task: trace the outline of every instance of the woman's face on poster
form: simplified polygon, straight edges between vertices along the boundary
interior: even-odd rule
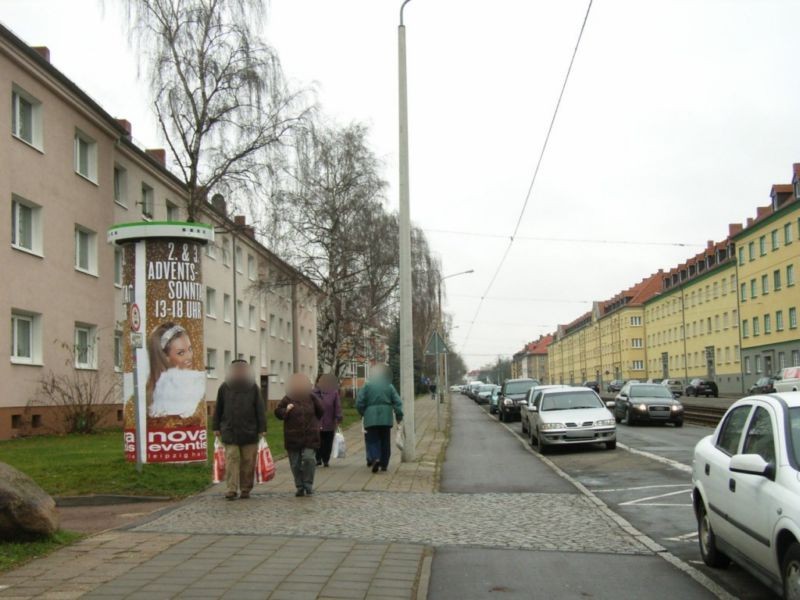
[[[171,368],[187,369],[191,369],[193,365],[193,351],[190,339],[187,334],[182,334],[173,339],[169,344],[166,351],[167,359]]]

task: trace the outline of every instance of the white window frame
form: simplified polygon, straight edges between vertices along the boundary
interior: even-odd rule
[[[74,330],[74,366],[76,369],[89,370],[97,369],[97,342],[96,327],[90,324],[76,323]],[[86,361],[79,360],[81,351],[80,349],[79,334],[86,333],[87,342],[86,353]]]
[[[244,306],[242,300],[236,300],[236,308],[237,312],[236,316],[237,326],[243,328],[244,326],[243,311]]]
[[[207,286],[206,289],[206,307],[205,309],[206,317],[216,319],[217,316],[216,311],[216,291],[214,288]]]
[[[176,204],[167,199],[165,200],[166,214],[166,220],[170,222],[177,222],[181,221],[180,214],[180,207]]]
[[[232,299],[229,294],[225,293],[223,297],[223,320],[227,323],[231,323],[232,319]]]
[[[121,372],[123,364],[123,340],[121,331],[114,331],[114,345],[113,350],[114,368],[115,372]]]
[[[224,359],[225,363],[224,367],[227,371],[228,366],[232,361],[232,352],[229,350],[225,350],[224,353]]]
[[[40,101],[32,95],[16,85],[12,85],[12,136],[26,144],[41,152],[43,151],[42,105]],[[29,140],[22,136],[20,125],[21,121],[20,116],[20,100],[27,102],[31,107],[31,139]]]
[[[93,276],[97,276],[97,235],[94,231],[76,224],[74,237],[75,249],[74,264],[75,270]],[[87,266],[84,267],[79,264],[79,241],[81,235],[87,235]]]
[[[115,287],[119,288],[123,287],[122,286],[124,263],[124,254],[121,248],[114,247],[114,283]]]
[[[98,157],[97,142],[91,136],[76,128],[74,136],[74,169],[76,174],[97,186],[97,165]],[[81,172],[81,143],[86,144],[87,153],[86,160],[86,172]]]
[[[207,378],[212,379],[217,379],[217,349],[208,347],[206,350],[206,370]]]
[[[277,336],[277,319],[275,314],[269,314],[269,335],[273,338]]]
[[[230,239],[224,238],[221,243],[222,251],[222,262],[225,267],[230,267],[231,257],[230,244]]]
[[[247,260],[247,264],[248,278],[252,281],[256,281],[256,274],[257,270],[256,265],[256,261],[254,256],[248,253]]]
[[[241,246],[235,245],[234,251],[235,255],[236,268],[236,272],[240,274],[244,274],[244,267],[243,263],[245,258],[243,258],[244,254]]]
[[[113,181],[112,181],[114,201],[118,206],[128,209],[128,172],[126,168],[116,162],[113,167]]]
[[[155,192],[154,188],[145,182],[141,182],[140,199],[139,203],[141,207],[141,212],[143,219],[150,220],[154,218],[155,206],[154,207]]]
[[[261,368],[267,368],[268,364],[267,358],[268,346],[268,334],[266,329],[262,327],[260,330],[260,349],[260,364]]]
[[[31,365],[41,365],[41,315],[24,311],[12,309],[11,314],[10,343],[11,341],[10,354],[10,362],[14,364]],[[30,356],[19,355],[17,352],[19,348],[18,340],[19,330],[18,322],[25,321],[28,325],[29,329],[29,338],[28,342]]]
[[[248,306],[248,314],[249,328],[252,332],[257,330],[257,318],[256,307],[252,304]]]
[[[42,213],[42,207],[19,196],[12,194],[11,213],[11,246],[16,250],[40,257],[43,256]],[[27,247],[19,243],[20,233],[19,229],[20,223],[19,216],[19,212],[22,207],[30,210],[30,219],[31,227],[30,236],[31,246]]]

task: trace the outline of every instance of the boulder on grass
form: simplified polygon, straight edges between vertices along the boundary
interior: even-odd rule
[[[59,519],[54,500],[28,476],[7,464],[0,462],[0,540],[8,541],[21,540],[33,537],[53,535],[59,528]]]

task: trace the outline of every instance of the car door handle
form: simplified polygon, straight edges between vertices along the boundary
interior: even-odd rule
[[[736,489],[736,481],[732,478],[730,479],[729,480],[729,489],[731,492],[735,493]]]
[[[704,470],[706,476],[709,476],[710,474],[710,464],[706,462]]]

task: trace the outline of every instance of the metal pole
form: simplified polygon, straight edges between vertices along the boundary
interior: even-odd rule
[[[233,285],[232,289],[233,295],[233,319],[234,347],[233,358],[234,360],[238,359],[238,307],[237,284],[237,272],[236,249],[236,237],[234,231],[231,231],[232,247]]]
[[[437,383],[436,405],[437,431],[441,431],[440,402],[441,396],[443,392],[442,387],[442,372],[441,365],[442,353],[437,343],[436,351]],[[437,329],[439,335],[443,340],[441,291],[442,279],[439,277],[437,291],[438,317]]]
[[[400,11],[400,23],[398,29],[398,78],[399,138],[399,211],[400,323],[400,375],[401,395],[403,404],[405,440],[402,456],[403,462],[415,461],[416,438],[414,408],[413,344],[412,299],[411,248],[409,182],[407,82],[405,28],[403,22],[403,10],[409,0],[403,0]]]

